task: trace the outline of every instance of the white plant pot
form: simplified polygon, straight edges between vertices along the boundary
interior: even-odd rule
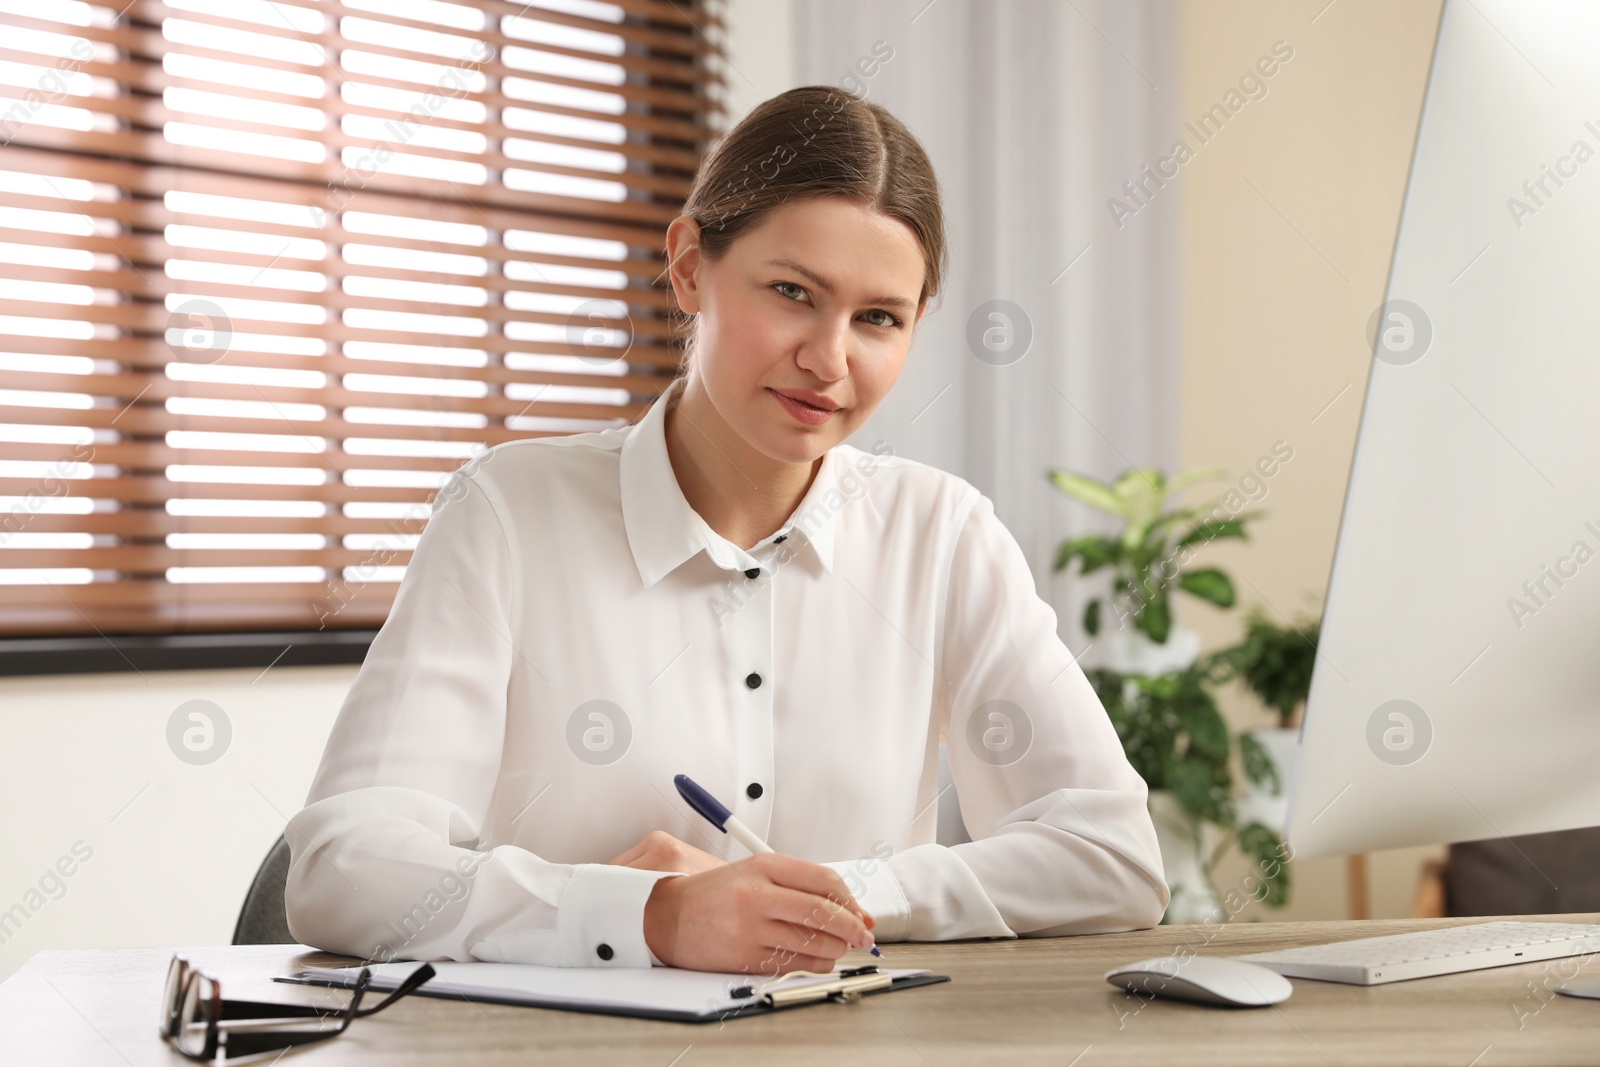
[[[1291,778],[1298,741],[1299,731],[1295,728],[1274,728],[1253,731],[1249,734],[1259,743],[1276,769],[1280,787],[1275,794],[1269,784],[1258,786],[1245,779],[1243,793],[1236,805],[1240,826],[1256,821],[1276,831],[1280,836],[1284,835],[1287,819],[1288,800],[1291,790]]]
[[[1220,828],[1190,816],[1169,790],[1150,790],[1148,797],[1148,806],[1157,835],[1166,880],[1171,893],[1171,898],[1163,923],[1195,923],[1207,920],[1222,921],[1223,907],[1215,889],[1204,873],[1203,861],[1215,848],[1219,841]]]
[[[1104,633],[1101,640],[1105,666],[1122,674],[1157,675],[1189,667],[1197,660],[1200,648],[1199,632],[1189,628],[1174,625],[1165,643],[1157,644],[1141,631],[1125,626]]]

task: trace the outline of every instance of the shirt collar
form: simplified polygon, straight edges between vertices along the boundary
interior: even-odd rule
[[[717,534],[687,502],[672,467],[666,447],[664,430],[667,405],[680,397],[687,379],[678,378],[655,400],[640,421],[630,428],[620,452],[620,491],[625,530],[639,574],[647,589],[704,549],[721,569],[748,569],[764,565],[745,550]],[[844,499],[837,492],[837,465],[843,461],[836,448],[828,449],[805,497],[779,530],[756,547],[758,552],[769,549],[774,538],[785,537],[809,543],[827,573],[833,572],[834,518]]]

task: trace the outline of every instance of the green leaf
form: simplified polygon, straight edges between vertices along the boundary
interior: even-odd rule
[[[1230,741],[1227,727],[1214,702],[1204,690],[1195,687],[1190,699],[1179,707],[1178,716],[1180,723],[1189,736],[1191,749],[1220,761],[1225,761],[1229,752]]]
[[[1168,494],[1167,486],[1161,471],[1155,468],[1132,468],[1120,475],[1111,488],[1122,503],[1121,513],[1128,523],[1129,528],[1124,535],[1124,545],[1143,541],[1143,531],[1148,529],[1160,513]]]
[[[1207,761],[1197,757],[1182,757],[1173,761],[1168,770],[1168,787],[1184,810],[1196,817],[1223,824],[1228,821],[1228,813],[1224,795],[1218,786],[1216,769]]]
[[[1213,655],[1214,672],[1211,679],[1219,684],[1241,676],[1247,687],[1279,716],[1281,725],[1290,725],[1297,709],[1307,698],[1313,675],[1320,629],[1319,620],[1306,620],[1294,625],[1279,626],[1255,608],[1248,619],[1245,638],[1238,644]]]
[[[1229,538],[1248,539],[1248,534],[1245,526],[1248,517],[1220,520],[1211,520],[1199,523],[1187,530],[1176,543],[1175,548],[1182,548],[1197,543]]]
[[[1100,623],[1101,601],[1097,598],[1088,602],[1085,608],[1083,619],[1084,628],[1090,636],[1098,635]]]
[[[1265,749],[1252,734],[1246,733],[1239,737],[1241,761],[1247,779],[1254,785],[1266,787],[1274,797],[1282,794],[1282,784],[1276,766]]]
[[[1172,621],[1168,594],[1164,588],[1158,591],[1137,617],[1136,627],[1158,644],[1164,644],[1170,633]]]
[[[1117,561],[1121,556],[1121,547],[1118,542],[1102,535],[1087,535],[1061,543],[1053,569],[1058,571],[1066,569],[1075,557],[1082,560],[1081,574],[1088,574]]]
[[[1183,590],[1202,599],[1224,608],[1233,606],[1235,599],[1235,590],[1230,578],[1220,570],[1212,567],[1183,572],[1178,583]]]
[[[1264,888],[1258,898],[1268,907],[1282,907],[1288,900],[1290,885],[1289,862],[1283,858],[1282,844],[1278,834],[1263,824],[1253,822],[1240,829],[1238,836],[1241,851],[1251,858],[1259,871]]]
[[[1149,527],[1148,536],[1153,536],[1162,532],[1168,527],[1174,524],[1185,521],[1197,514],[1199,509],[1189,507],[1184,507],[1167,510],[1160,515]]]
[[[1088,476],[1055,468],[1049,472],[1050,481],[1061,491],[1097,509],[1119,517],[1124,516],[1122,499],[1108,486]]]

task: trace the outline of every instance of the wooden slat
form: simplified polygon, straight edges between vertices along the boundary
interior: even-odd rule
[[[371,407],[498,415],[600,420],[616,418],[618,405],[511,399],[499,396],[469,397],[407,394],[349,389],[341,386],[301,387],[182,381],[162,376],[130,373],[81,375],[12,370],[0,372],[0,382],[7,388],[32,391],[85,393],[151,404],[173,398],[230,400],[256,402],[314,404],[335,407]],[[291,425],[311,425],[311,421],[284,416]]]
[[[353,373],[493,382],[499,384],[551,385],[626,390],[635,394],[657,395],[670,379],[635,373],[621,375],[585,374],[515,369],[499,365],[461,366],[440,363],[346,357],[337,354],[317,355],[254,352],[232,349],[212,365],[274,369],[317,371],[332,374]],[[165,340],[151,337],[86,340],[13,336],[8,342],[0,342],[0,351],[10,347],[29,354],[70,356],[119,361],[132,368],[157,369],[177,360]],[[553,344],[545,347],[554,351],[565,347]],[[8,372],[0,368],[0,382]]]
[[[334,288],[328,294],[254,285],[196,281],[141,274],[132,269],[106,270],[48,267],[0,262],[0,278],[87,286],[143,296],[194,295],[198,284],[212,287],[207,294],[348,308],[365,308],[375,306],[360,302],[366,298],[348,296]],[[665,312],[669,298],[665,292],[645,290],[617,290],[595,287],[516,281],[493,275],[469,281],[469,276],[443,275],[392,268],[340,264],[325,273],[331,278],[366,278],[423,282],[483,290],[488,293],[524,292],[580,297],[586,300],[619,302],[634,306],[655,306]],[[226,263],[244,256],[223,254],[224,259],[205,251],[192,257],[180,249],[172,259],[204,265]],[[274,265],[283,270],[300,270],[313,261],[280,259],[274,263],[268,256],[249,256],[261,262],[263,267]],[[416,301],[388,301],[394,305],[409,304],[413,306],[392,308],[434,314],[435,304]],[[463,309],[463,315],[474,308],[470,304],[442,305]],[[11,232],[0,227],[0,243]],[[345,302],[333,305],[335,297]]]
[[[160,574],[170,567],[341,567],[404,566],[409,560],[412,552],[394,547],[367,550],[330,547],[315,549],[184,549],[126,544],[116,546],[73,549],[40,549],[0,547],[0,572],[6,569],[68,567],[111,569],[140,574]]]
[[[33,462],[110,464],[136,471],[162,471],[169,465],[268,467],[274,469],[320,469],[337,475],[354,470],[395,470],[451,473],[467,461],[454,458],[359,454],[342,451],[316,452],[181,448],[146,442],[96,443],[88,446],[0,441],[0,460]]]
[[[678,351],[650,341],[666,342],[673,330],[669,323],[651,318],[632,319],[635,344],[615,353],[568,344],[515,341],[501,334],[443,333],[427,330],[374,330],[365,326],[346,326],[336,320],[324,323],[285,322],[271,318],[235,318],[229,321],[234,334],[264,334],[278,338],[312,338],[324,341],[374,341],[449,349],[466,349],[485,352],[556,352],[561,355],[619,358],[626,354],[628,363],[646,366],[676,366]],[[112,326],[165,336],[166,329],[183,324],[161,305],[150,301],[124,304],[49,304],[45,302],[0,300],[0,314]],[[426,306],[408,301],[389,301],[390,308],[363,304],[362,310],[381,310],[489,323],[538,323],[549,326],[571,326],[571,317],[490,307],[471,309],[479,314],[462,315],[460,305]],[[211,288],[202,282],[181,290],[199,297]],[[201,362],[199,353],[187,354],[191,362]]]
[[[208,516],[175,515],[163,510],[137,509],[70,514],[16,510],[0,515],[0,534],[53,534],[74,533],[148,539],[175,534],[319,534],[335,537],[364,534],[398,537],[420,534],[430,510],[425,503],[417,505],[415,516],[388,519],[348,517],[338,513],[314,517]]]
[[[328,503],[372,502],[385,503],[410,503],[427,501],[436,490],[405,487],[362,487],[333,483],[318,485],[262,485],[225,482],[171,481],[163,477],[122,475],[108,478],[60,479],[67,492],[50,495],[90,499],[117,500],[131,503],[162,504],[169,500],[190,499],[312,501]],[[0,496],[25,496],[39,491],[40,479],[0,477]]]
[[[398,425],[353,421],[336,417],[314,420],[178,414],[157,407],[117,404],[87,409],[48,408],[19,405],[0,405],[0,423],[27,425],[67,426],[115,430],[130,434],[158,434],[169,430],[286,435],[310,434],[333,438],[353,437],[392,440],[416,440],[497,444],[514,440],[566,435],[562,433],[530,430],[514,430],[492,425],[484,428]],[[618,408],[619,418],[631,411],[637,414],[642,406]]]
[[[327,619],[308,603],[242,600],[235,586],[235,599],[224,603],[188,600],[171,603],[139,603],[133,606],[87,605],[93,619],[59,599],[52,605],[8,605],[0,614],[0,637],[37,637],[42,634],[99,637],[129,633],[182,633],[269,632],[273,630],[316,630],[326,621],[326,629],[378,629],[394,604],[394,589],[383,592],[367,589],[359,603],[344,605]]]
[[[64,602],[77,607],[155,604],[175,605],[190,601],[210,601],[214,603],[242,600],[261,603],[276,602],[286,606],[298,604],[309,610],[312,604],[325,603],[345,594],[345,588],[334,589],[326,582],[173,583],[154,579],[131,579],[115,583],[56,583],[52,585],[11,585],[6,590],[6,607],[34,605],[58,605]],[[375,598],[394,589],[395,583],[374,581],[347,584],[356,597]]]
[[[381,330],[337,324],[294,323],[274,320],[233,319],[233,333],[321,339],[339,342],[363,341],[443,348],[458,348],[499,354],[542,351],[573,355],[571,346],[515,340],[496,333],[480,336],[435,333],[416,330]],[[173,318],[162,305],[150,303],[71,305],[0,299],[0,315],[5,315],[101,324],[163,336]],[[682,355],[678,350],[649,342],[650,338],[665,340],[670,332],[670,324],[641,318],[634,320],[635,343],[626,350],[626,363],[635,367],[675,368]],[[497,321],[539,323],[561,327],[569,326],[568,317],[532,312],[497,312]],[[9,339],[19,346],[26,344],[27,336],[14,334]]]
[[[475,305],[457,302],[411,300],[352,295],[338,289],[315,291],[250,284],[174,278],[128,270],[109,271],[17,265],[0,265],[0,278],[54,282],[106,289],[153,298],[171,295],[212,296],[315,306],[331,311],[374,310],[455,317],[502,323],[536,321],[527,317],[541,313],[501,307],[495,304]],[[538,285],[543,292],[600,301],[631,303],[621,291],[586,286]],[[593,319],[585,315],[585,326],[614,324],[617,329],[628,328],[632,319]],[[661,320],[643,318],[657,338],[668,336],[669,329]],[[651,300],[665,307],[666,294],[654,293]],[[460,282],[452,281],[445,284],[467,288]],[[83,305],[58,305],[74,309]]]
[[[27,603],[0,603],[0,636],[81,635],[100,637],[141,634],[318,630],[325,620],[329,629],[372,629],[381,625],[391,608],[394,592],[391,583],[371,583],[356,602],[335,602],[325,593],[322,599],[257,599],[244,595],[236,584],[225,587],[233,592],[232,598],[221,602],[195,597],[163,603],[140,591],[145,587],[165,584],[128,582],[122,584],[133,591],[126,604],[83,603],[77,607],[57,597],[53,601],[30,598]]]

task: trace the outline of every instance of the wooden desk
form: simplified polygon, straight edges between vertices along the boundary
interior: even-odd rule
[[[1448,1064],[1452,1067],[1600,1063],[1600,1001],[1557,996],[1549,990],[1566,976],[1600,976],[1595,959],[1579,957],[1371,987],[1294,980],[1295,994],[1281,1006],[1257,1009],[1221,1009],[1168,1000],[1144,1001],[1111,988],[1101,977],[1112,966],[1189,947],[1198,953],[1223,955],[1481,921],[1466,919],[1170,926],[1124,934],[1048,939],[886,945],[890,965],[932,967],[954,981],[846,1003],[818,1004],[765,1016],[696,1025],[412,997],[369,1019],[357,1020],[343,1036],[283,1056],[282,1064],[436,1064],[511,1067],[577,1062],[672,1067],[832,1062],[847,1056],[882,1066],[951,1067],[968,1064],[1216,1064],[1245,1065]],[[183,1064],[156,1036],[156,1016],[170,948],[48,950],[36,955],[0,987],[0,1061],[21,1065]],[[269,977],[306,966],[351,962],[298,946],[184,948],[183,954],[220,978],[226,996],[321,1004],[341,993],[270,982]],[[1600,915],[1524,917],[1555,921],[1600,922]]]

